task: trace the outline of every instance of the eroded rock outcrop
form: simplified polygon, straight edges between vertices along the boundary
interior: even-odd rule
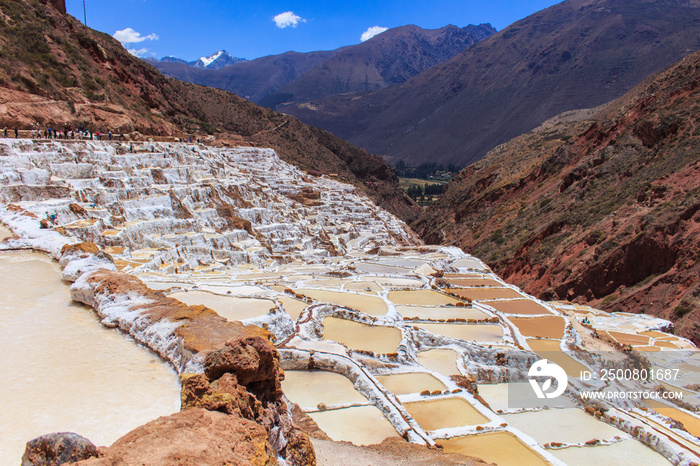
[[[111,447],[101,450],[101,457],[77,463],[81,465],[102,466],[118,464],[123,465],[177,465],[210,464],[251,465],[260,466],[277,464],[276,455],[269,449],[267,433],[263,427],[252,421],[200,408],[193,408],[166,417],[162,417],[136,429],[116,441]]]
[[[63,432],[43,435],[27,442],[27,446],[21,462],[21,466],[54,466],[83,460],[98,456],[98,451],[96,446],[86,438],[74,433]]]

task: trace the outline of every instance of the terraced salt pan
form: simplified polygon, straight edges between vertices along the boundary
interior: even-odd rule
[[[475,425],[489,423],[490,419],[483,415],[466,400],[459,397],[404,403],[404,406],[409,413],[424,429],[429,431],[441,429]]]
[[[399,436],[391,424],[375,406],[360,406],[326,411],[309,413],[309,415],[330,438],[336,441],[347,441],[357,445],[367,445],[380,443],[386,438]]]
[[[523,336],[561,339],[564,335],[565,325],[565,320],[561,317],[552,316],[550,317],[518,318],[510,316],[509,320],[515,325]]]
[[[452,286],[459,287],[502,287],[503,283],[495,280],[484,278],[478,278],[481,276],[476,276],[473,278],[445,278]]]
[[[550,360],[554,362],[564,369],[568,376],[575,377],[580,377],[582,371],[588,371],[589,369],[585,366],[577,361],[561,350],[560,344],[560,340],[540,340],[528,339],[527,343],[533,351],[543,358]]]
[[[418,288],[422,287],[425,283],[416,279],[406,278],[384,277],[376,276],[378,277],[372,277],[366,276],[362,279],[370,279],[375,282],[381,286],[386,287]]]
[[[528,382],[516,382],[518,383],[478,384],[479,393],[494,411],[501,410],[506,411],[510,409],[519,409],[525,406],[531,407],[552,408],[574,408],[573,403],[568,398],[561,396],[554,399],[537,399],[534,394]]]
[[[350,291],[354,291],[368,293],[372,293],[381,292],[383,288],[373,281],[364,281],[353,281],[348,283],[344,286],[344,290]]]
[[[379,297],[356,293],[349,293],[337,291],[331,291],[311,289],[297,289],[296,292],[304,295],[321,302],[330,303],[340,306],[358,310],[374,316],[380,316],[386,314],[388,309],[385,302]]]
[[[406,274],[410,270],[405,268],[401,267],[392,266],[365,262],[362,262],[355,265],[357,271],[366,273],[379,274]]]
[[[460,301],[432,290],[422,289],[417,290],[393,290],[388,293],[388,297],[393,303],[401,305],[417,305],[436,306],[448,304],[456,304]]]
[[[344,376],[338,373],[323,371],[285,371],[285,378],[282,382],[282,388],[288,399],[304,408],[311,408],[316,409],[320,402],[328,406],[341,404],[360,403],[368,402],[366,398],[359,392],[355,390],[352,382]]]
[[[332,317],[326,317],[323,322],[324,330],[324,340],[331,340],[343,344],[352,349],[371,351],[378,354],[395,353],[401,340],[401,331],[394,327],[380,326],[371,326],[344,319]]]
[[[541,314],[551,314],[551,312],[541,305],[529,299],[512,299],[514,300],[494,301],[487,304],[499,311],[508,314],[526,314],[530,315]]]
[[[670,464],[667,459],[650,448],[635,440],[625,440],[610,445],[590,447],[573,447],[550,451],[551,454],[563,461],[570,466],[589,466],[593,464],[604,465],[626,464],[638,466],[657,466],[665,464]]]
[[[230,321],[243,320],[258,317],[267,314],[269,310],[276,307],[275,303],[271,300],[250,298],[244,298],[233,296],[224,296],[202,291],[191,291],[187,292],[179,292],[170,294],[169,297],[176,299],[188,305],[203,305],[213,310],[218,314]]]
[[[458,259],[451,264],[453,267],[461,269],[482,270],[488,270],[488,268],[483,265],[478,261],[473,259]]]
[[[175,371],[156,356],[114,331],[101,326],[93,310],[72,304],[68,287],[61,279],[59,266],[44,255],[33,253],[2,253],[0,259],[0,351],[3,355],[3,376],[0,380],[0,391],[3,399],[0,417],[0,463],[19,465],[26,441],[49,432],[71,431],[87,437],[98,445],[108,445],[134,428],[160,416],[171,414],[179,410],[179,379]]]
[[[662,415],[673,419],[682,423],[685,429],[694,436],[700,438],[700,418],[691,414],[669,405],[653,400],[648,400],[644,402],[655,411]]]
[[[479,310],[468,307],[463,308],[453,307],[438,307],[416,306],[408,306],[398,305],[395,309],[404,317],[416,317],[427,320],[448,319],[469,319],[480,320],[490,318],[487,314]]]
[[[425,390],[433,391],[438,390],[442,391],[447,388],[444,384],[432,375],[425,373],[411,372],[413,373],[405,373],[376,376],[377,380],[386,388],[395,394],[399,395],[419,393]]]
[[[281,302],[284,307],[284,309],[290,316],[294,320],[298,319],[301,314],[308,305],[302,301],[292,298],[285,296],[278,296],[278,298]]]
[[[443,335],[449,337],[467,341],[490,342],[500,342],[503,338],[503,331],[501,325],[482,324],[474,325],[464,324],[422,323],[413,323],[410,325],[420,328],[437,335]]]
[[[457,364],[458,353],[456,351],[449,349],[433,349],[419,352],[417,356],[418,363],[429,370],[434,371],[445,376],[460,374]]]
[[[480,458],[487,462],[502,465],[537,466],[550,464],[543,457],[534,451],[512,434],[505,432],[497,432],[441,440],[437,443],[443,446],[444,451],[452,453],[459,453]],[[602,464],[615,464],[613,463],[598,463]]]
[[[626,437],[625,433],[609,425],[597,420],[580,409],[574,408],[566,409],[550,409],[544,410],[502,415],[503,419],[510,425],[530,436],[540,444],[555,442],[570,444],[582,444],[592,439],[605,440],[611,440],[616,436]]]
[[[448,290],[451,292],[466,299],[475,300],[511,299],[512,298],[522,298],[523,295],[510,288],[501,288],[492,287],[488,288],[452,288]]]

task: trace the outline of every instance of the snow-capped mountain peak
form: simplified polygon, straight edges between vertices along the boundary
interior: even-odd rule
[[[219,69],[229,65],[243,61],[247,61],[245,59],[234,57],[224,50],[221,50],[209,56],[199,58],[196,62],[190,62],[191,65],[197,68],[215,69]]]

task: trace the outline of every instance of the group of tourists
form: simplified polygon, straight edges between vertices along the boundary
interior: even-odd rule
[[[75,128],[70,125],[66,125],[61,129],[57,129],[47,125],[46,129],[42,129],[38,123],[31,125],[30,134],[30,139],[37,139],[88,140],[113,140],[113,133],[109,129],[106,134],[99,131],[94,132],[80,124]],[[10,137],[7,126],[3,130],[3,137],[7,138]],[[14,129],[14,137],[19,139],[19,130],[16,126]]]

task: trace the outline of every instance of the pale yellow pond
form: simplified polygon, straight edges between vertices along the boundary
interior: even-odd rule
[[[448,304],[455,304],[460,301],[432,290],[420,289],[418,290],[393,290],[388,293],[389,300],[396,304],[403,305],[419,305],[436,306]]]
[[[541,305],[529,299],[515,299],[512,300],[489,302],[488,305],[494,308],[498,311],[509,314],[526,314],[530,315],[535,314],[551,314],[551,312]]]
[[[482,414],[467,401],[463,398],[455,397],[427,401],[423,401],[404,403],[404,407],[419,424],[426,430],[430,430],[488,423],[489,419]]]
[[[33,253],[0,253],[0,351],[3,356],[3,374],[0,385],[0,463],[18,465],[28,439],[52,432],[75,432],[88,438],[97,445],[108,445],[131,430],[153,419],[179,411],[179,378],[173,369],[152,353],[136,344],[117,331],[102,327],[93,309],[72,304],[68,287],[61,279],[59,265],[44,255]]]
[[[373,281],[366,281],[354,281],[347,283],[344,287],[345,290],[350,291],[354,291],[366,293],[374,293],[382,291],[382,287]]]
[[[399,374],[376,376],[377,380],[386,388],[395,394],[399,395],[415,393],[419,393],[424,390],[434,391],[435,390],[445,390],[446,388],[442,382],[430,374],[424,373],[403,373]]]
[[[285,310],[291,317],[294,320],[298,319],[301,314],[308,305],[302,301],[286,296],[281,295],[277,297],[281,302]]]
[[[469,319],[480,320],[487,319],[489,316],[483,312],[469,307],[447,307],[425,306],[413,306],[397,305],[395,309],[404,317],[416,317],[427,320],[448,319]]]
[[[577,361],[561,350],[559,340],[538,340],[528,339],[527,342],[532,350],[541,357],[550,360],[554,362],[564,369],[568,376],[576,377],[580,377],[581,372],[590,370],[587,367]]]
[[[694,436],[700,438],[700,420],[699,418],[674,407],[665,404],[654,400],[647,400],[644,402],[658,413],[662,415],[673,419],[682,423],[685,429]]]
[[[371,326],[344,319],[332,317],[326,317],[323,322],[324,330],[324,339],[341,343],[352,349],[365,350],[381,354],[397,352],[398,346],[401,340],[401,331],[394,327],[380,326]]]
[[[325,433],[335,441],[349,441],[356,445],[367,445],[380,443],[386,438],[399,436],[391,424],[376,406],[361,406],[320,412],[309,413],[309,415]]]
[[[296,292],[304,295],[321,302],[330,303],[364,312],[368,314],[378,316],[386,314],[388,309],[385,302],[380,297],[363,294],[337,291],[332,291],[309,289],[297,289]]]
[[[455,338],[467,341],[494,342],[501,342],[503,334],[502,329],[499,325],[489,324],[475,324],[471,325],[467,324],[445,323],[411,323],[410,325],[420,328],[437,335],[443,335],[451,338]]]
[[[355,390],[352,382],[344,376],[338,373],[323,371],[291,371],[285,371],[285,378],[282,382],[282,388],[286,396],[293,402],[304,408],[316,408],[320,402],[328,405],[362,402],[368,401],[361,393]]]
[[[424,367],[428,369],[439,373],[446,376],[460,374],[456,361],[458,354],[456,351],[449,349],[433,349],[431,350],[422,351],[418,353],[418,362]]]
[[[541,445],[552,442],[569,443],[584,443],[590,439],[611,440],[616,436],[625,436],[623,432],[587,414],[582,409],[572,408],[566,409],[552,409],[514,414],[507,414],[502,416],[507,423],[533,438]]]
[[[522,298],[521,294],[510,288],[492,288],[453,288],[448,291],[466,299],[475,300],[509,299],[510,298]]]
[[[570,466],[614,465],[655,466],[671,464],[663,456],[650,448],[635,440],[626,440],[609,445],[592,447],[574,447],[558,450],[552,450],[551,454],[563,461]]]
[[[230,321],[242,320],[261,316],[267,314],[269,310],[275,308],[275,303],[271,300],[220,295],[202,291],[190,291],[188,292],[179,292],[170,294],[169,297],[176,299],[188,305],[203,305],[215,311],[216,313]]]
[[[524,444],[520,439],[509,433],[499,432],[452,438],[438,441],[443,447],[445,452],[459,453],[480,458],[484,461],[502,466],[536,466],[550,464],[543,457]],[[615,464],[602,462],[598,464]]]

